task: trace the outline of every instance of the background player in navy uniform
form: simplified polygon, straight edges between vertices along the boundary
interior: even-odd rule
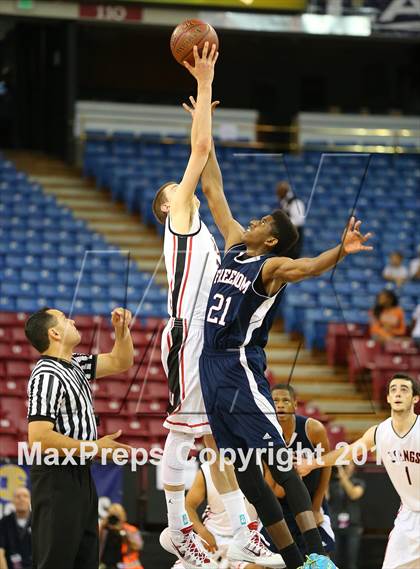
[[[283,431],[283,437],[287,447],[295,452],[303,451],[307,455],[311,454],[319,444],[324,452],[329,452],[330,448],[326,427],[319,421],[312,418],[296,414],[297,404],[296,395],[293,387],[287,384],[278,384],[272,387],[271,391],[278,419]],[[332,553],[335,548],[334,533],[331,526],[328,504],[326,499],[331,473],[331,468],[324,468],[321,472],[315,470],[305,477],[304,481],[312,501],[312,508],[318,528],[320,532],[325,549],[328,554]],[[287,524],[298,547],[304,553],[310,553],[306,550],[306,546],[286,498],[285,490],[274,481],[269,470],[265,467],[265,478],[275,494],[280,500]]]
[[[264,349],[272,323],[286,283],[317,276],[329,270],[348,254],[372,249],[364,244],[370,235],[363,236],[359,231],[360,223],[352,217],[342,239],[342,243],[314,258],[292,260],[286,257],[287,250],[296,242],[298,233],[284,212],[275,211],[259,220],[252,220],[246,232],[233,217],[224,195],[221,175],[214,152],[212,156],[214,180],[203,188],[214,219],[225,240],[225,256],[213,282],[206,314],[204,347],[200,360],[200,376],[204,400],[215,440],[219,447],[243,450],[267,448],[271,442],[275,451],[284,449],[284,443],[277,419],[268,383],[264,375],[265,365]],[[294,569],[302,565],[303,559],[288,529],[279,503],[264,479],[256,460],[251,460],[246,468],[236,469],[237,480],[245,495],[254,506],[289,568]],[[324,554],[321,538],[317,529],[310,498],[305,486],[293,468],[280,472],[275,463],[270,468],[274,480],[285,488],[289,503],[309,550],[314,552],[303,566],[314,568],[336,567]]]

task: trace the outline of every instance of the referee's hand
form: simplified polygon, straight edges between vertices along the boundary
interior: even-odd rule
[[[106,435],[96,441],[97,447],[98,447],[98,451],[102,451],[104,449],[111,449],[113,450],[121,448],[131,452],[133,448],[129,446],[115,440],[121,436],[122,432],[123,431],[119,430],[112,434]]]
[[[121,308],[123,307],[119,307],[114,309],[111,313],[111,321],[116,333],[120,332],[124,335],[125,331],[129,329],[132,319],[132,313],[127,309]]]

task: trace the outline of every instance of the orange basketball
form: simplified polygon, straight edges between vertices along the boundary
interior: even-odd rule
[[[207,40],[209,43],[209,52],[213,43],[216,44],[216,51],[218,50],[219,42],[216,32],[210,24],[198,19],[189,19],[178,25],[174,30],[171,37],[170,44],[171,51],[177,62],[182,64],[184,60],[194,66],[193,46],[197,45],[200,54]]]

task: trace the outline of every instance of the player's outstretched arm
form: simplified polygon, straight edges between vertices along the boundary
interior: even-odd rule
[[[361,222],[352,217],[343,235],[341,244],[324,252],[318,256],[313,258],[302,258],[294,260],[289,258],[284,257],[274,258],[267,261],[264,266],[262,275],[264,284],[267,291],[276,290],[285,282],[296,282],[304,279],[318,276],[331,269],[347,255],[357,253],[363,251],[371,251],[374,247],[365,245],[366,242],[371,236],[370,232],[364,235],[359,231]]]
[[[215,44],[210,49],[207,41],[200,57],[196,46],[194,46],[194,52],[195,66],[193,67],[185,61],[184,64],[197,81],[197,103],[191,131],[191,153],[188,164],[183,177],[172,200],[171,207],[171,222],[176,231],[180,233],[187,233],[190,228],[191,215],[193,203],[193,198],[199,179],[207,161],[211,146],[211,109],[212,83],[214,75],[214,68],[218,55]]]
[[[301,476],[305,476],[315,469],[325,467],[330,467],[336,465],[342,465],[347,463],[355,458],[363,455],[365,451],[371,451],[375,446],[375,434],[377,426],[375,425],[367,430],[362,437],[350,445],[336,449],[314,460],[303,459],[296,464],[296,468]]]
[[[207,201],[214,220],[225,241],[225,248],[227,251],[231,246],[241,242],[244,231],[243,227],[234,219],[224,193],[223,184],[223,180],[215,149],[214,141],[212,138],[211,145],[211,150],[206,164],[201,176],[202,189]],[[184,102],[183,108],[190,113],[194,120],[196,105],[195,99],[191,95],[190,100],[190,106]],[[213,112],[219,104],[219,101],[214,101],[211,106]]]

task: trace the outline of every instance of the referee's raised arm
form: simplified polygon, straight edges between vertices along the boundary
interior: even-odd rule
[[[131,313],[119,307],[110,314],[115,331],[115,343],[111,353],[96,355],[75,353],[75,349],[82,338],[73,321],[59,310],[47,308],[30,315],[25,326],[25,332],[28,339],[41,355],[32,372],[28,383],[28,439],[31,447],[37,442],[41,448],[41,464],[31,464],[32,503],[32,537],[34,569],[97,569],[99,565],[98,530],[97,518],[98,512],[97,494],[90,470],[90,462],[78,458],[84,448],[93,455],[103,449],[123,448],[131,452],[131,448],[118,442],[121,431],[98,439],[90,382],[95,378],[123,372],[133,365],[133,345],[130,332]],[[58,461],[47,461],[46,456],[50,455],[52,449],[58,457]]]

